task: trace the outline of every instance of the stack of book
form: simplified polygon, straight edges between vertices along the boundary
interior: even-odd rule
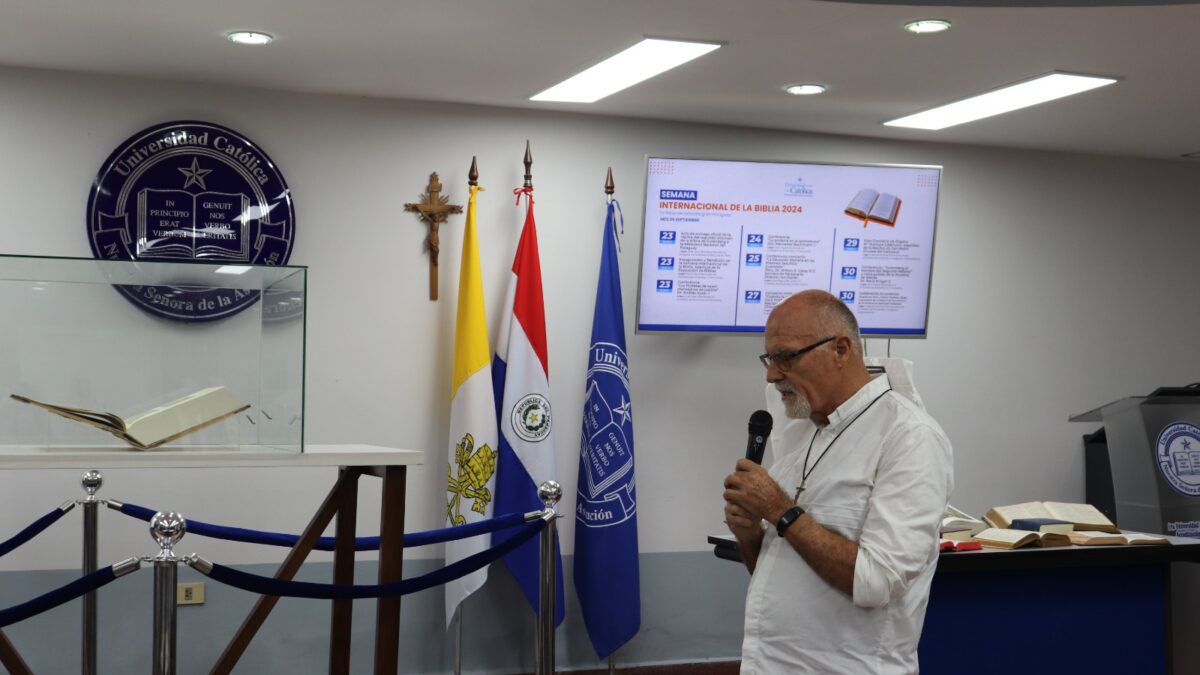
[[[1045,547],[1111,545],[1165,545],[1170,543],[1164,536],[1129,532],[1124,533],[1096,508],[1088,504],[1053,502],[1029,502],[989,509],[981,521],[949,505],[942,520],[940,551],[969,550],[980,547],[1004,549],[1013,549],[1028,546]],[[973,544],[970,548],[962,548],[963,543]]]

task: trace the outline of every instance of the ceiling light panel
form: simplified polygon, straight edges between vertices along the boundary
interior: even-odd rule
[[[1116,78],[1090,76],[1064,73],[1052,73],[966,99],[886,122],[885,126],[938,130],[1043,103],[1115,83]]]
[[[591,103],[683,64],[718,48],[721,44],[689,41],[681,41],[647,38],[635,45],[530,98],[535,101]]]

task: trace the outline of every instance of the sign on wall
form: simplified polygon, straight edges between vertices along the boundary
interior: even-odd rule
[[[128,138],[104,161],[90,191],[87,210],[87,230],[94,257],[112,260],[194,261],[235,265],[283,265],[289,260],[295,232],[295,216],[290,191],[280,171],[262,149],[239,132],[209,122],[177,121],[152,126]],[[117,290],[134,304],[155,315],[181,321],[206,321],[232,316],[259,300],[257,291],[180,286],[116,286]]]

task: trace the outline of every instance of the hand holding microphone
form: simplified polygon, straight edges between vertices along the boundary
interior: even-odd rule
[[[725,479],[726,521],[735,534],[752,532],[752,528],[757,528],[760,519],[771,517],[780,499],[787,501],[787,497],[778,485],[761,466],[766,442],[773,426],[773,419],[767,411],[759,410],[751,415],[748,427],[749,432],[745,460],[739,460],[736,471]]]

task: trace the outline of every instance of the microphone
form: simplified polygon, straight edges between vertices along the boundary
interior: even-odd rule
[[[756,463],[761,464],[765,448],[765,444],[773,426],[773,418],[766,410],[757,410],[750,417],[748,425],[749,433],[746,452],[746,458]]]

